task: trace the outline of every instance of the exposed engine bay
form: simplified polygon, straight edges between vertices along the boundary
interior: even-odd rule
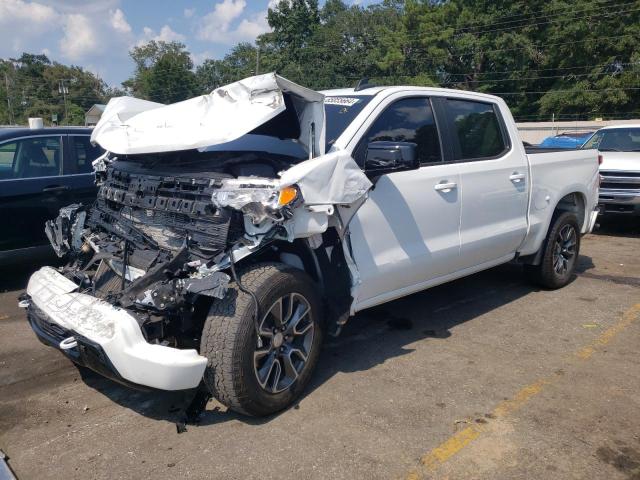
[[[79,205],[66,206],[57,219],[47,223],[46,230],[58,256],[67,255],[69,262],[63,269],[63,274],[79,286],[80,290],[134,312],[147,341],[169,341],[177,346],[193,326],[192,316],[200,297],[223,298],[231,277],[216,268],[232,247],[251,246],[255,248],[268,241],[265,237],[251,240],[245,236],[243,211],[214,205],[212,198],[232,176],[252,170],[275,175],[275,167],[280,166],[284,160],[275,158],[259,163],[251,163],[252,156],[236,154],[226,162],[217,155],[195,152],[183,152],[153,159],[131,157],[111,161],[102,174],[96,202],[90,209]],[[291,214],[273,210],[263,218],[283,218]],[[271,238],[278,236],[278,230],[273,224]],[[258,212],[261,208],[253,205],[248,213]],[[261,192],[268,196],[272,191],[263,186]]]

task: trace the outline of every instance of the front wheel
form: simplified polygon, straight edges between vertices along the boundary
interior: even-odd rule
[[[543,253],[541,263],[537,265],[525,265],[525,271],[530,279],[545,288],[554,289],[560,288],[568,284],[573,276],[580,248],[580,229],[576,215],[570,212],[564,212],[554,217],[548,233],[543,245]]]
[[[230,288],[224,300],[214,303],[205,322],[201,343],[201,354],[208,356],[208,363],[204,376],[205,383],[212,394],[222,403],[234,410],[248,415],[261,416],[277,412],[287,407],[299,397],[311,376],[319,355],[322,337],[320,304],[313,281],[302,271],[277,263],[255,265],[240,274],[240,281],[245,288],[256,295],[259,305],[259,315],[256,332],[255,306],[252,297],[235,287]]]

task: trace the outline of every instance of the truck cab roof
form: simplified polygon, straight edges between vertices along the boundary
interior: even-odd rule
[[[390,94],[407,91],[419,91],[428,94],[437,94],[441,95],[452,94],[467,94],[472,96],[476,96],[480,99],[495,101],[499,99],[497,96],[488,94],[457,89],[451,89],[432,87],[410,86],[378,86],[368,87],[361,90],[356,90],[352,88],[330,89],[319,92],[329,97],[338,96],[348,96],[352,95],[365,96],[374,96],[382,92],[386,94]]]

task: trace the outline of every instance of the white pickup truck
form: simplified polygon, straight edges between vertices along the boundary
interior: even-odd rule
[[[499,97],[463,91],[412,87],[376,87],[316,92],[299,86],[271,73],[218,88],[210,94],[169,106],[128,98],[112,99],[91,138],[109,152],[94,162],[100,191],[94,206],[70,205],[45,227],[54,249],[69,262],[60,269],[44,267],[33,275],[21,303],[37,336],[78,363],[128,385],[168,390],[205,388],[234,411],[263,416],[287,407],[301,394],[317,362],[324,333],[337,334],[351,315],[370,307],[510,261],[521,262],[532,279],[548,288],[560,288],[570,282],[579,252],[580,238],[594,227],[598,194],[598,156],[596,150],[526,153],[506,104]]]

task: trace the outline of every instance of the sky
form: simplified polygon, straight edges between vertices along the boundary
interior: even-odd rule
[[[97,74],[110,85],[117,86],[132,75],[133,63],[127,54],[131,48],[152,40],[179,41],[186,44],[196,66],[208,58],[222,58],[232,46],[242,41],[254,41],[257,36],[270,30],[266,20],[267,8],[278,0],[187,0],[183,1],[151,0],[0,0],[0,58],[18,57],[23,52],[46,54],[50,59],[66,64],[78,65]],[[373,1],[346,0],[351,3],[367,4]]]

